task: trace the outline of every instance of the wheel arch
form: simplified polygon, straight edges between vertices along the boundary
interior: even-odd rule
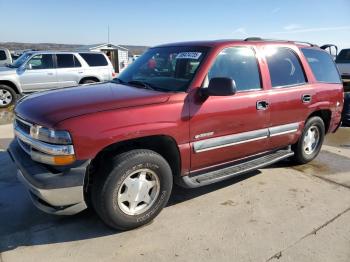
[[[85,81],[90,80],[92,80],[96,82],[101,82],[101,81],[98,77],[94,76],[87,76],[83,77],[81,80],[80,78],[79,84],[81,84]]]
[[[152,150],[163,156],[170,166],[174,177],[176,176],[180,176],[181,172],[181,158],[180,151],[176,142],[175,139],[170,136],[166,135],[151,135],[153,136],[148,136],[114,143],[109,145],[100,151],[92,160],[90,165],[90,169],[87,176],[85,180],[86,190],[87,191],[88,186],[92,184],[94,179],[93,178],[99,169],[100,165],[103,163],[104,159],[108,159],[118,154],[129,151],[135,149],[147,149]]]
[[[17,85],[13,82],[8,80],[0,80],[0,86],[1,84],[6,85],[12,88],[16,93],[16,94],[20,94],[21,92],[21,91]]]
[[[327,134],[329,131],[331,120],[332,113],[330,109],[320,109],[313,112],[308,116],[307,120],[311,118],[312,117],[316,116],[320,117],[323,121],[325,126],[325,130]]]

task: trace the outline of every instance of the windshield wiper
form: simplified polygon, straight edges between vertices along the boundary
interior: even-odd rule
[[[155,90],[154,86],[153,88],[152,85],[146,82],[136,80],[132,80],[126,83],[132,85],[140,86],[146,89],[153,90]]]

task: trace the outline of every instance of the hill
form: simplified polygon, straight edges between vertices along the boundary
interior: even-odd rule
[[[5,48],[6,48],[12,51],[21,50],[25,50],[29,49],[34,50],[72,50],[85,45],[73,44],[68,44],[46,43],[30,43],[8,42],[0,42],[0,47]],[[138,55],[143,53],[150,47],[146,46],[122,45],[119,45],[128,49],[130,54],[128,55]]]

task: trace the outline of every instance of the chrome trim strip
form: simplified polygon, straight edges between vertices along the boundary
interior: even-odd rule
[[[230,146],[232,146],[244,143],[255,141],[272,137],[285,134],[294,133],[298,130],[300,123],[292,123],[278,126],[251,131],[230,135],[218,137],[197,141],[193,143],[194,151],[196,153],[198,153]]]
[[[278,125],[280,126],[270,127],[269,129],[270,137],[271,137],[284,134],[292,133],[297,131],[299,127],[299,123],[290,123],[292,124]]]
[[[269,134],[267,128],[263,129],[252,131],[245,132],[237,134],[230,135],[213,138],[199,141],[194,143],[194,151],[197,153],[215,149],[231,146],[243,143],[259,140],[267,138]]]
[[[72,145],[56,145],[50,144],[36,140],[35,140],[23,132],[15,126],[14,131],[15,134],[17,138],[25,143],[29,144],[32,147],[44,153],[52,155],[74,155],[74,149]]]
[[[15,116],[15,120],[17,120],[30,127],[31,127],[33,126],[34,125],[22,119],[17,116]]]

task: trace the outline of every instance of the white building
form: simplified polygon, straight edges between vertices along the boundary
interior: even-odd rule
[[[105,43],[103,44],[99,44],[82,46],[81,48],[78,48],[78,51],[87,51],[104,52],[109,58],[111,62],[114,67],[116,73],[120,73],[128,64],[128,49],[125,48],[117,45],[109,44]]]

